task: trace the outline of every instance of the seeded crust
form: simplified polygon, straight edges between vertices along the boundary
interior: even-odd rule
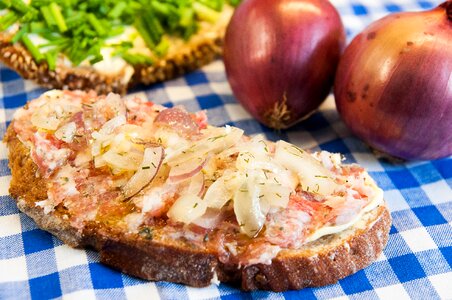
[[[125,94],[129,88],[141,83],[147,85],[172,79],[197,69],[211,62],[222,53],[223,36],[225,28],[217,32],[215,36],[211,35],[203,37],[201,36],[191,39],[185,47],[180,48],[180,51],[174,52],[154,62],[153,66],[147,66],[139,65],[134,67],[135,71],[131,79],[128,81],[124,78],[125,69],[115,75],[98,72],[93,67],[78,67],[74,68],[59,64],[54,71],[49,70],[46,62],[36,63],[26,48],[19,44],[11,44],[11,35],[4,33],[0,33],[0,60],[9,67],[19,73],[23,78],[32,80],[41,85],[47,88],[77,90],[93,90],[100,94],[106,94],[110,92]]]
[[[226,282],[245,290],[264,290],[281,291],[322,286],[335,283],[339,280],[364,268],[376,260],[387,243],[391,221],[388,209],[384,205],[365,214],[361,220],[351,228],[337,234],[327,235],[296,250],[282,250],[270,265],[258,264],[248,266],[226,265],[220,262],[215,254],[197,246],[190,247],[183,243],[175,241],[159,242],[145,239],[135,234],[125,234],[114,228],[92,222],[80,233],[70,226],[59,209],[49,214],[44,214],[42,208],[35,206],[36,202],[47,198],[46,193],[45,181],[39,174],[29,155],[29,151],[18,139],[11,125],[4,139],[9,149],[9,163],[12,173],[10,192],[15,199],[20,210],[32,218],[39,227],[50,232],[71,246],[82,248],[88,247],[100,251],[100,261],[130,275],[154,281],[167,281],[181,283],[197,287],[209,286],[216,279],[222,282]]]

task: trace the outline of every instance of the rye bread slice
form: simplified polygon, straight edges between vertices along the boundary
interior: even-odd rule
[[[32,80],[47,88],[77,90],[93,90],[100,94],[106,94],[110,92],[125,94],[128,89],[138,84],[144,84],[148,85],[172,79],[197,69],[211,62],[222,54],[223,39],[231,9],[226,9],[220,18],[218,24],[213,24],[211,29],[198,32],[188,40],[166,55],[158,59],[151,65],[134,65],[134,73],[129,80],[125,74],[125,69],[116,74],[100,72],[92,67],[70,67],[60,62],[54,71],[50,70],[46,62],[37,63],[26,48],[19,43],[11,44],[12,35],[6,32],[0,33],[0,61],[20,74],[23,78]]]
[[[47,214],[35,203],[47,198],[45,181],[40,175],[29,154],[28,148],[19,141],[11,125],[4,139],[9,149],[9,163],[12,173],[10,192],[15,199],[20,210],[32,218],[39,227],[50,232],[70,246],[84,248],[93,248],[100,252],[100,261],[125,273],[142,278],[156,281],[160,280],[181,283],[197,287],[203,287],[217,281],[234,284],[244,290],[264,290],[281,291],[329,285],[364,268],[376,260],[387,243],[391,222],[391,218],[387,206],[380,206],[364,215],[354,226],[340,233],[325,236],[296,250],[282,250],[270,265],[256,264],[244,267],[233,264],[226,265],[220,262],[216,253],[208,251],[200,247],[169,239],[164,242],[150,239],[137,234],[124,233],[113,226],[92,222],[87,224],[82,232],[72,228],[64,218],[64,213],[59,209]]]

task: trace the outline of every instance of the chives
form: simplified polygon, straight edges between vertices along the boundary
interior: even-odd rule
[[[28,32],[28,24],[25,24],[14,36],[11,41],[13,44],[17,42],[21,39],[24,34]]]
[[[55,22],[54,18],[52,17],[52,13],[49,7],[47,6],[41,6],[40,9],[42,14],[44,18],[44,19],[49,27],[51,27],[54,25],[56,25]]]
[[[108,14],[108,17],[115,19],[119,17],[123,12],[126,7],[127,9],[127,5],[126,2],[118,2]]]
[[[87,1],[79,0],[0,0],[0,9],[6,9],[7,13],[0,17],[0,30],[3,31],[15,24],[19,24],[19,29],[12,38],[13,43],[22,42],[36,61],[46,60],[50,70],[54,70],[59,53],[63,54],[75,65],[88,60],[93,63],[103,59],[100,52],[102,48],[107,47],[112,48],[114,54],[121,57],[132,65],[141,64],[151,65],[153,55],[162,56],[167,53],[170,46],[169,36],[182,38],[187,40],[198,31],[200,20],[215,22],[220,15],[220,11],[225,3],[234,4],[241,0],[94,0]],[[143,39],[145,44],[153,53],[152,57],[134,53],[132,40],[135,36],[130,36],[131,42],[120,41],[113,44],[109,43],[108,38],[121,35],[128,26],[134,26],[138,35]],[[45,38],[47,42],[38,46],[33,44],[29,37],[31,33],[36,34],[40,37]]]
[[[65,22],[59,6],[54,2],[53,1],[50,5],[50,11],[57,26],[60,32],[64,32],[68,29]]]
[[[96,32],[101,36],[105,35],[106,33],[102,25],[99,20],[98,20],[94,14],[90,13],[89,15],[88,13],[88,20],[91,25]]]
[[[56,65],[57,53],[52,51],[48,51],[50,52],[45,53],[45,57],[48,64],[48,66],[49,70],[54,71],[56,69]]]
[[[44,58],[43,54],[41,53],[37,47],[33,44],[28,35],[29,34],[24,34],[21,38],[22,42],[28,50],[37,63],[41,62]]]

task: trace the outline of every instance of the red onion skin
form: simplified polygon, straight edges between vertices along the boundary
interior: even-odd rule
[[[258,121],[272,128],[279,129],[290,127],[315,110],[327,96],[331,88],[339,59],[345,44],[345,31],[336,9],[327,0],[246,0],[236,10],[227,29],[224,50],[224,59],[227,77],[236,98]]]
[[[423,12],[409,12],[390,15],[373,23],[354,39],[345,51],[338,68],[334,90],[338,111],[352,132],[376,149],[404,159],[434,159],[452,155],[452,0],[437,8]]]

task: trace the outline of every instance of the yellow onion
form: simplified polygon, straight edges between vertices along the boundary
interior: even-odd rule
[[[452,154],[452,1],[448,1],[434,9],[422,12],[407,12],[390,15],[373,23],[354,39],[345,51],[338,68],[335,83],[335,95],[337,107],[344,121],[353,132],[374,148],[398,157],[409,159],[435,159]]]

